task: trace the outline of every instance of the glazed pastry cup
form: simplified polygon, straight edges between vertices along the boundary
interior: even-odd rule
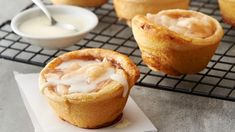
[[[56,58],[46,65],[44,69],[40,72],[39,87],[42,88],[41,91],[46,97],[49,103],[59,117],[64,120],[70,123],[79,127],[86,128],[98,128],[106,126],[111,124],[121,118],[122,112],[126,103],[131,88],[135,83],[139,77],[139,71],[134,63],[126,56],[114,51],[102,49],[95,49],[84,49],[71,52],[67,53]],[[125,72],[127,76],[128,85],[129,85],[128,91],[126,96],[123,96],[124,88],[121,84],[114,81],[103,87],[98,92],[82,93],[74,93],[62,95],[57,94],[52,88],[48,87],[43,87],[46,83],[45,75],[57,66],[63,62],[73,59],[103,59],[105,58],[116,65],[120,66]]]
[[[224,21],[227,23],[233,25],[231,26],[235,26],[235,14],[234,16],[235,8],[235,0],[220,0],[218,1],[219,3],[221,14],[222,16]]]
[[[139,15],[134,17],[132,21],[132,28],[134,37],[137,42],[142,54],[142,58],[145,64],[151,69],[155,71],[161,71],[168,74],[172,75],[193,74],[198,72],[204,69],[210,60],[214,53],[223,36],[223,30],[220,24],[213,17],[206,16],[212,23],[213,29],[214,31],[212,35],[206,38],[194,38],[190,37],[180,34],[168,29],[168,28],[150,21],[144,16]],[[172,13],[176,15],[196,15],[205,16],[205,15],[199,12],[175,9],[176,10],[167,10],[162,12]]]
[[[64,4],[77,6],[88,7],[98,7],[106,3],[107,3],[108,0],[50,0],[55,4]]]
[[[130,22],[133,17],[137,15],[144,15],[147,13],[156,13],[162,10],[169,9],[177,8],[178,9],[187,9],[189,6],[189,0],[114,0],[113,2],[115,9],[116,13],[120,20],[122,20],[127,21],[128,25],[131,25],[131,22]]]

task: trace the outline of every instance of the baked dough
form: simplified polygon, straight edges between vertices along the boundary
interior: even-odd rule
[[[227,23],[233,25],[231,26],[235,26],[235,14],[234,16],[235,8],[235,0],[219,0],[218,3],[219,1],[220,11],[224,21]]]
[[[125,105],[131,88],[135,83],[139,77],[139,71],[134,63],[126,56],[114,51],[102,49],[95,48],[93,49],[84,49],[70,52],[60,56],[54,59],[46,65],[44,69],[40,73],[39,82],[39,86],[42,93],[46,96],[49,103],[52,107],[58,116],[64,120],[79,127],[86,128],[97,128],[106,126],[111,124],[115,121],[121,117],[123,109]],[[124,71],[126,82],[127,80],[127,91],[124,95],[125,90],[125,86],[117,81],[110,80],[106,81],[106,84],[100,86],[98,90],[95,90],[87,92],[70,92],[72,93],[64,92],[58,92],[58,84],[55,91],[55,86],[47,84],[51,82],[48,79],[48,74],[52,73],[65,62],[71,61],[72,60],[81,60],[85,61],[98,60],[103,60],[107,61],[120,70]],[[90,70],[94,76],[99,74],[93,74],[94,70]],[[77,76],[74,78],[78,79]],[[64,70],[61,72],[65,72]],[[71,67],[77,67],[76,66]]]
[[[131,25],[131,22],[130,22],[133,17],[137,15],[144,15],[147,13],[156,13],[162,10],[169,9],[177,8],[178,9],[187,9],[189,5],[189,0],[114,0],[113,2],[115,9],[116,13],[120,20],[122,20],[127,21],[128,25],[132,26]]]
[[[170,10],[166,10],[162,11],[155,15],[148,14],[147,16],[143,16],[139,15],[133,18],[132,23],[132,28],[135,39],[137,42],[142,54],[142,58],[146,65],[151,69],[155,71],[161,71],[171,75],[175,75],[190,74],[196,73],[204,69],[210,60],[214,53],[223,36],[223,30],[221,26],[218,21],[211,17],[203,14],[199,12],[179,9],[174,9]]]
[[[106,3],[108,0],[50,0],[55,4],[63,4],[72,5],[86,7],[98,7]]]

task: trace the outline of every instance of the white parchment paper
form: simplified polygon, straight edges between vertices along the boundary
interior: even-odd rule
[[[122,120],[116,124],[113,125],[109,127],[98,129],[84,129],[76,127],[64,121],[63,121],[56,116],[53,111],[47,103],[43,95],[39,92],[38,83],[38,78],[39,74],[38,73],[28,74],[23,74],[14,72],[15,78],[18,84],[20,91],[28,112],[35,128],[35,132],[157,132],[157,130],[151,122],[145,115],[137,105],[131,97],[129,97],[127,104],[124,110]]]

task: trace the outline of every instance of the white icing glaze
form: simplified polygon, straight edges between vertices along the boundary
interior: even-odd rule
[[[30,17],[26,19],[19,25],[19,29],[24,33],[35,36],[45,37],[49,37],[62,36],[76,33],[76,32],[69,30],[67,30],[58,26],[51,26],[50,23],[49,19],[44,15],[39,15],[41,16],[36,16]],[[80,32],[86,29],[86,22],[82,19],[73,15],[65,14],[53,14],[53,17],[57,20],[62,23],[66,23],[71,24],[75,26],[79,27],[79,32]]]
[[[96,89],[97,85],[101,82],[106,80],[111,79],[120,83],[124,87],[123,96],[124,97],[127,95],[128,91],[128,83],[126,79],[124,71],[120,69],[118,69],[113,66],[105,59],[104,58],[103,62],[96,60],[72,60],[64,62],[57,66],[55,69],[64,72],[63,75],[55,73],[49,73],[45,76],[49,86],[50,85],[56,86],[56,92],[60,94],[64,94],[66,90],[68,94],[79,92],[83,93],[87,93],[91,92]],[[69,69],[74,68],[74,67],[78,69],[68,70]]]
[[[69,60],[71,61],[66,61],[57,66],[56,69],[62,69],[62,70],[69,67],[71,64],[76,63],[77,63],[81,66],[85,66],[89,64],[97,64],[101,61],[97,60],[96,61],[94,60],[89,60],[83,61],[85,60]]]
[[[123,97],[125,97],[127,95],[128,91],[128,84],[127,79],[122,75],[125,73],[121,73],[124,71],[121,70],[117,70],[116,74],[112,74],[110,77],[111,79],[116,81],[123,85],[124,89],[123,93]]]
[[[111,76],[114,74],[115,74],[115,72],[114,68],[109,68],[103,75],[91,83],[87,83],[86,79],[87,80],[88,79],[83,78],[85,79],[79,82],[78,80],[77,82],[75,81],[70,84],[72,84],[70,88],[69,89],[69,93],[73,93],[78,92],[87,93],[95,89],[98,83],[104,81],[104,80],[108,80],[110,77]],[[86,78],[88,78],[87,76]]]
[[[208,37],[212,35],[214,31],[213,30],[212,24],[210,22],[209,18],[205,16],[199,16],[177,17],[173,17],[167,14],[165,14],[161,13],[161,14],[154,15],[150,14],[147,14],[146,18],[153,22],[166,27],[170,30],[184,35],[190,37],[204,38]]]

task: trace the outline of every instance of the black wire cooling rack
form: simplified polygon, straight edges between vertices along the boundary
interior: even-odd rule
[[[63,53],[84,48],[90,48],[95,47],[111,49],[128,55],[138,66],[141,72],[141,76],[136,85],[143,86],[150,88],[166,90],[191,94],[227,100],[235,101],[235,43],[234,45],[235,37],[235,30],[229,25],[223,23],[219,10],[217,0],[193,0],[190,4],[190,9],[205,13],[219,20],[225,31],[225,35],[212,59],[204,70],[199,73],[192,75],[185,75],[177,77],[167,75],[162,73],[151,71],[142,61],[138,47],[134,39],[130,28],[125,25],[127,24],[118,21],[111,1],[99,8],[90,9],[97,14],[100,22],[96,29],[89,34],[80,42],[70,47],[59,50],[49,50],[34,46],[26,42],[20,37],[13,33],[10,27],[10,20],[0,25],[0,58],[3,58],[34,65],[43,66],[52,59]],[[26,8],[30,8],[34,6],[33,3]]]

